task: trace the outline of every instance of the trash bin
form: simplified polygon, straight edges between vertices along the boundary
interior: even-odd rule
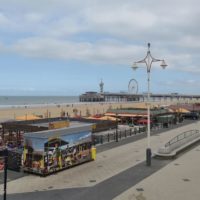
[[[96,149],[97,148],[93,147],[91,149],[91,156],[92,160],[96,160]]]

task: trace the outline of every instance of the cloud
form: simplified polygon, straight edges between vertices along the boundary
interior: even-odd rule
[[[95,44],[87,42],[76,42],[66,41],[60,40],[56,38],[47,38],[31,37],[33,38],[24,39],[20,40],[16,43],[8,48],[11,52],[23,55],[33,57],[44,58],[70,60],[75,60],[91,62],[96,63],[104,63],[127,64],[132,61],[133,55],[134,53],[138,55],[144,50],[144,48],[136,45],[130,45],[124,44],[114,40],[103,40],[96,43]]]
[[[197,80],[191,79],[182,80],[184,79],[178,79],[176,80],[171,80],[164,83],[164,84],[169,86],[173,86],[175,85],[179,87],[184,87],[182,86],[186,87],[190,87],[191,85],[196,86],[194,85],[199,85],[200,87],[200,84]]]
[[[7,26],[10,22],[8,18],[2,13],[0,13],[0,25],[3,26]]]
[[[196,94],[198,90],[195,90],[200,87],[200,84],[198,79],[190,79],[186,78],[184,79],[180,77],[180,78],[172,79],[168,81],[158,81],[159,89],[161,90],[161,89],[167,93],[176,92],[184,94]],[[157,90],[158,88],[158,87],[156,88]]]
[[[55,0],[28,1],[24,0],[1,0],[0,21],[1,38],[6,38],[2,43],[0,49],[31,57],[86,61],[87,62],[97,63],[122,64],[126,65],[144,57],[146,53],[146,46],[147,42],[152,42],[152,54],[159,58],[165,58],[168,64],[170,70],[180,70],[190,72],[199,72],[198,56],[200,49],[200,30],[198,27],[198,21],[200,13],[199,5],[199,1],[195,0],[171,0],[167,1],[151,0],[152,1],[140,0],[135,1],[129,0],[122,1],[118,0],[101,0],[91,1],[87,0],[83,1],[79,0],[75,1]]]

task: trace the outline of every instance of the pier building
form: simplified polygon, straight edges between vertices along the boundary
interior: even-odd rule
[[[105,92],[101,93],[95,92],[87,92],[85,93],[80,95],[79,97],[79,101],[82,102],[123,102],[138,101],[143,102],[147,101],[147,94],[145,93],[139,94],[119,93],[115,93]],[[179,101],[190,102],[197,101],[197,103],[200,99],[200,95],[193,95],[174,93],[170,93],[172,94],[151,94],[150,97],[150,101],[166,101],[175,102]]]

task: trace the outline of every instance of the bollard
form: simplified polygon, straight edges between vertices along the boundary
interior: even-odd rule
[[[92,137],[92,143],[95,147],[96,143],[96,139],[94,135]]]
[[[91,149],[91,158],[92,160],[96,160],[96,149],[97,148],[93,147]]]
[[[116,128],[116,142],[118,142],[118,130]]]
[[[108,138],[108,142],[110,142],[110,137],[109,132],[107,138]]]
[[[121,139],[121,130],[120,132],[120,141]]]
[[[101,135],[100,140],[101,144],[103,144],[103,135]]]
[[[146,150],[146,164],[147,166],[151,166],[151,150],[152,149],[148,148]]]

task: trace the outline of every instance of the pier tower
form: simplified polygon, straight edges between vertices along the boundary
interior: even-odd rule
[[[101,81],[99,85],[100,87],[100,93],[103,93],[103,90],[104,84],[101,78]]]

